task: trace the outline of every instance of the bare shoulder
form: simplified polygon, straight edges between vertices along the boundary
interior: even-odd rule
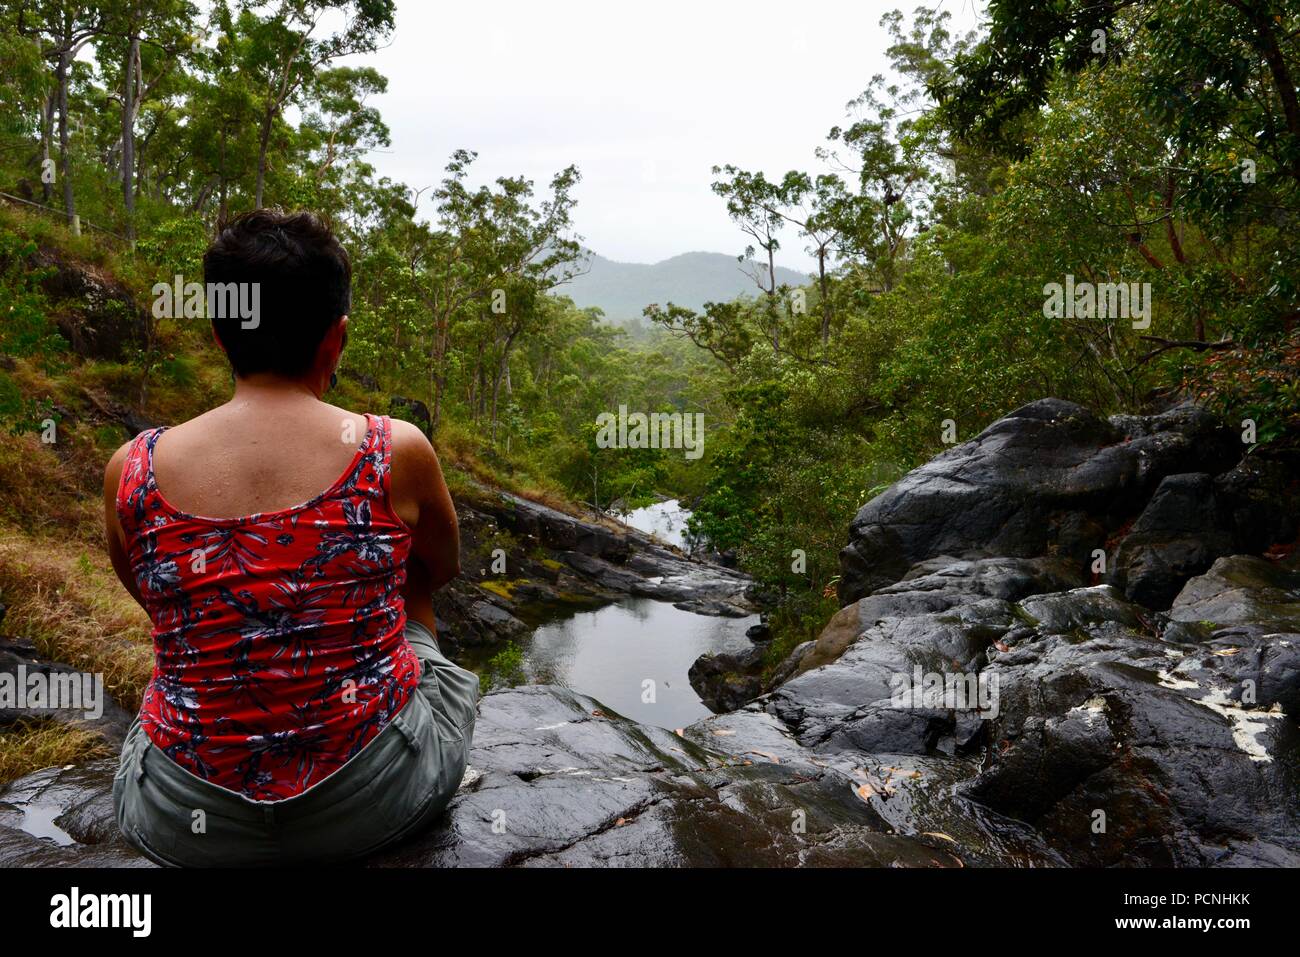
[[[391,418],[391,438],[394,455],[409,461],[436,461],[436,454],[430,441],[418,426],[401,419]]]

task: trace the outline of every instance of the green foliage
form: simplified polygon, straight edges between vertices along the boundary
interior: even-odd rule
[[[486,694],[493,689],[512,687],[525,683],[527,679],[524,663],[523,650],[510,641],[507,646],[490,659],[480,677],[481,693]]]
[[[30,262],[36,251],[36,243],[6,228],[0,228],[0,354],[17,358],[35,356],[49,369],[56,367],[58,356],[66,350],[66,343],[58,333],[50,317],[47,301],[39,283],[50,274],[48,269],[33,269]]]

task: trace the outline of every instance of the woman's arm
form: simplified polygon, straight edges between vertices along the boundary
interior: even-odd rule
[[[455,509],[446,485],[437,455],[429,441],[416,426],[401,420],[392,419],[392,465],[390,481],[390,503],[395,513],[411,530],[412,545],[404,594],[408,617],[423,624],[436,633],[432,596],[434,591],[460,574],[458,524]]]
[[[116,501],[123,468],[131,443],[127,443],[117,450],[108,463],[105,470],[104,489],[105,527],[107,547],[112,566],[122,584],[143,609],[145,604],[131,570],[126,551],[124,536],[117,514]]]

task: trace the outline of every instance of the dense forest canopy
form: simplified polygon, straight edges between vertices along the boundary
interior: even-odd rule
[[[353,256],[356,284],[345,368],[363,400],[400,395],[426,404],[436,441],[492,478],[521,482],[602,507],[670,493],[693,502],[695,527],[783,599],[787,626],[824,621],[847,521],[878,487],[1017,405],[1049,394],[1115,413],[1192,394],[1247,426],[1253,444],[1283,454],[1294,448],[1299,417],[1295,219],[1300,198],[1300,9],[1274,0],[991,0],[982,32],[954,37],[947,13],[925,8],[887,14],[889,71],[863,64],[863,88],[800,170],[763,170],[764,156],[718,156],[712,186],[754,284],[753,294],[700,307],[644,303],[656,334],[635,339],[565,297],[565,280],[583,268],[573,209],[581,156],[541,185],[521,176],[479,182],[471,143],[444,161],[431,222],[417,218],[414,189],[379,175],[367,158],[390,134],[373,101],[388,81],[363,63],[396,29],[393,0],[244,2],[8,0],[0,5],[0,189],[9,197],[0,226],[0,352],[15,362],[0,371],[0,413],[14,432],[33,431],[59,402],[44,390],[72,361],[52,319],[34,257],[52,217],[76,228],[139,294],[175,275],[199,278],[201,251],[222,218],[262,205],[314,209],[329,217]],[[150,318],[147,334],[124,355],[83,372],[157,417],[186,413],[221,395],[220,360],[200,322]],[[624,405],[645,412],[703,412],[707,437],[703,459],[688,462],[679,450],[600,448],[596,419]],[[787,249],[804,249],[817,265],[806,286],[781,284],[773,267]]]

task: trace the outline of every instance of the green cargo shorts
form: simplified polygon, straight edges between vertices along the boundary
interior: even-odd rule
[[[374,739],[342,768],[302,794],[275,802],[258,802],[203,780],[175,763],[150,741],[137,720],[126,738],[112,788],[118,824],[127,841],[155,863],[173,866],[278,866],[352,862],[414,835],[440,815],[463,779],[474,726],[480,684],[474,674],[453,664],[441,654],[433,634],[423,625],[408,620],[406,638],[422,663],[419,691]]]

